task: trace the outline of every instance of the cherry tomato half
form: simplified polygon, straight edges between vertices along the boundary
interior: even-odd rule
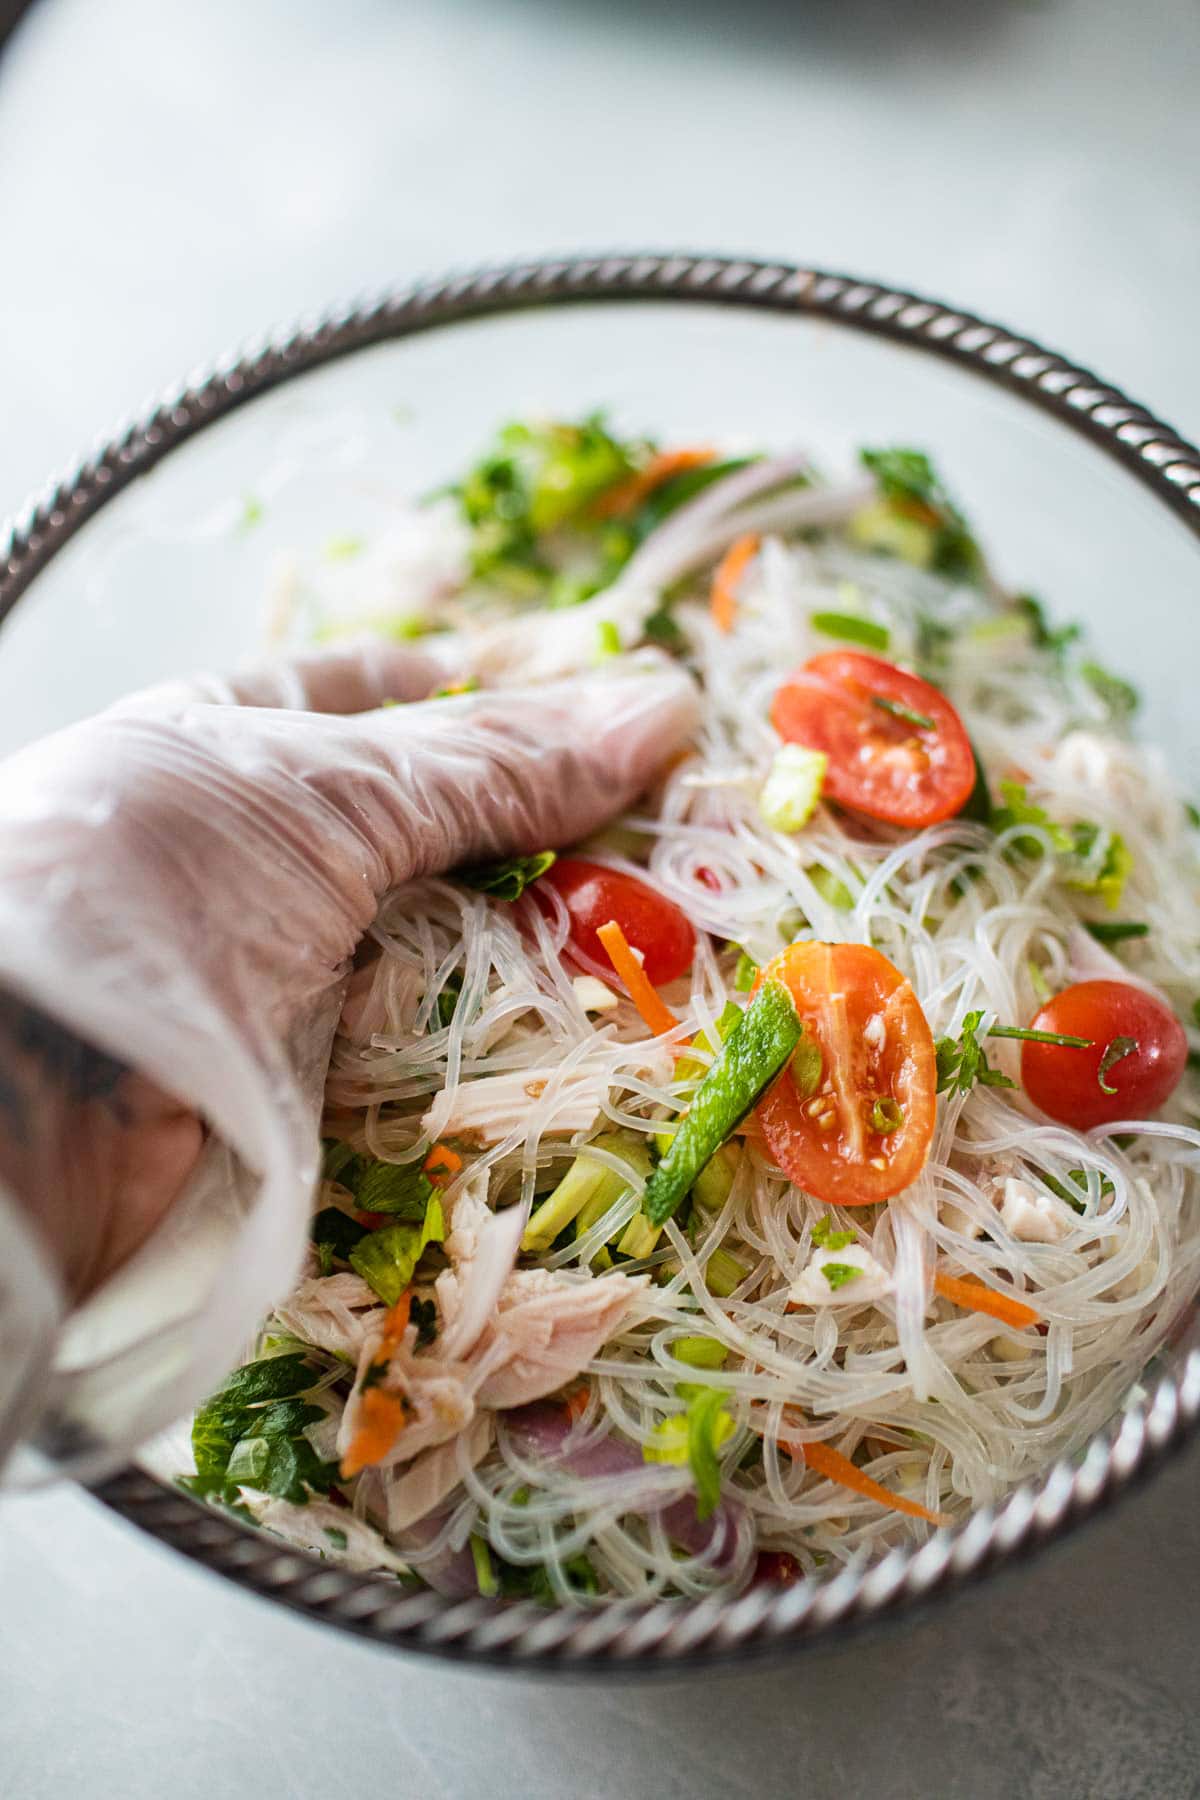
[[[646,976],[656,987],[669,983],[689,971],[695,955],[695,932],[684,911],[646,883],[627,874],[579,858],[560,858],[530,891],[536,899],[540,887],[553,886],[565,903],[570,919],[569,942],[583,957],[606,968],[611,966],[596,931],[611,919],[616,921],[632,948],[642,952]]]
[[[757,1118],[772,1158],[795,1184],[825,1203],[852,1206],[883,1202],[910,1186],[926,1162],[936,1120],[936,1055],[931,1031],[911,984],[877,949],[855,944],[801,943],[792,946],[761,970],[759,980],[776,979],[788,987],[806,1030],[795,1058],[759,1103]],[[811,1047],[815,1043],[821,1055],[819,1070]]]
[[[1160,1108],[1178,1085],[1186,1065],[1188,1049],[1185,1032],[1175,1015],[1150,993],[1130,983],[1100,979],[1073,984],[1046,1003],[1032,1022],[1032,1029],[1094,1040],[1088,1049],[1024,1041],[1021,1058],[1022,1085],[1033,1103],[1055,1120],[1081,1130],[1123,1118],[1142,1118]]]
[[[921,828],[955,815],[969,799],[976,780],[975,758],[965,729],[954,707],[933,686],[881,659],[855,651],[833,651],[811,659],[778,689],[771,707],[771,722],[784,739],[827,754],[825,793],[837,803],[888,823]]]

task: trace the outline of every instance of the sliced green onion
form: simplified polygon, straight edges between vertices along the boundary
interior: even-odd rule
[[[810,615],[810,625],[816,632],[847,642],[855,643],[872,650],[884,652],[889,648],[890,634],[887,628],[859,616],[831,611],[822,611]]]
[[[445,1229],[441,1203],[435,1198],[430,1202],[423,1224],[397,1223],[366,1234],[349,1253],[350,1265],[388,1306],[395,1305],[410,1284],[417,1262],[428,1243],[444,1241]]]
[[[469,1540],[478,1590],[481,1596],[488,1598],[496,1597],[499,1592],[499,1585],[492,1561],[490,1547],[484,1538],[476,1534],[472,1534]]]
[[[1046,1032],[1033,1029],[993,1025],[986,1035],[990,1037],[1041,1043],[1064,1047],[1083,1048],[1092,1048],[1095,1041],[1076,1036]]]
[[[891,1096],[877,1098],[872,1109],[871,1120],[872,1130],[882,1135],[888,1135],[903,1126],[905,1116],[904,1111]]]
[[[926,714],[920,713],[893,699],[879,695],[871,695],[873,705],[897,719],[922,729],[935,729],[935,721]]]
[[[776,751],[770,771],[759,795],[759,812],[766,823],[776,831],[793,834],[801,830],[810,820],[818,802],[828,763],[825,753],[808,749],[796,744],[785,744]]]
[[[1085,928],[1097,941],[1107,944],[1147,936],[1151,928],[1147,923],[1139,921],[1085,921]]]
[[[661,1162],[648,1180],[642,1209],[650,1223],[660,1225],[674,1213],[700,1172],[741,1121],[792,1054],[804,1029],[788,992],[779,982],[767,981],[741,1017],[725,1044],[720,1058],[705,1075]]]
[[[805,872],[823,901],[836,910],[848,911],[853,909],[855,902],[853,893],[843,881],[823,865],[811,865]]]

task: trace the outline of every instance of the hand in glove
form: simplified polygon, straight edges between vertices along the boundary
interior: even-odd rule
[[[205,1286],[156,1340],[139,1410],[97,1425],[90,1402],[129,1375],[129,1356],[146,1345],[129,1318],[81,1354],[88,1406],[70,1405],[71,1383],[56,1377],[48,1404],[116,1441],[163,1424],[217,1377],[296,1272],[316,1168],[321,1087],[351,957],[383,894],[412,877],[579,839],[629,803],[687,737],[696,715],[687,677],[660,660],[526,690],[484,691],[413,705],[445,680],[446,670],[425,653],[377,644],[261,672],[236,682],[163,687],[33,745],[0,767],[0,1127],[0,1177],[68,1301],[77,1302],[146,1259],[146,1243],[171,1232],[176,1197],[217,1148],[253,1193]]]

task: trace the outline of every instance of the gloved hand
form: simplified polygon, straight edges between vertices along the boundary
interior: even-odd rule
[[[43,1383],[64,1455],[64,1419],[119,1447],[170,1420],[217,1379],[298,1269],[317,1160],[321,1087],[351,958],[384,893],[412,877],[576,840],[628,804],[692,730],[696,708],[688,678],[665,662],[615,662],[598,674],[532,689],[469,693],[412,706],[447,678],[444,664],[419,651],[376,643],[253,674],[232,684],[209,681],[157,689],[28,748],[0,767],[0,1073],[0,1180],[24,1217],[68,1303],[113,1291],[122,1301],[70,1347],[79,1369]],[[154,1246],[206,1230],[240,1184],[242,1196],[216,1253],[190,1249],[191,1278],[149,1340],[143,1304],[163,1273]],[[0,1372],[0,1450],[3,1445],[4,1381]]]

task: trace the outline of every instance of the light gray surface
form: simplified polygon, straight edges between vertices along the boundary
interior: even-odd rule
[[[987,311],[1093,362],[1194,436],[1200,431],[1200,365],[1194,352],[1200,15],[1194,0],[992,1],[696,1],[326,0],[48,0],[0,69],[0,511],[146,394],[263,323],[426,268],[575,245],[667,242],[797,256],[905,282]],[[71,1494],[9,1503],[0,1519],[0,1790],[27,1800],[253,1793],[262,1800],[372,1791],[418,1796],[924,1795],[1173,1796],[1200,1792],[1195,1590],[1200,1558],[1195,1459],[1038,1570],[900,1635],[777,1674],[637,1692],[505,1683],[397,1661],[319,1633],[178,1563]]]

